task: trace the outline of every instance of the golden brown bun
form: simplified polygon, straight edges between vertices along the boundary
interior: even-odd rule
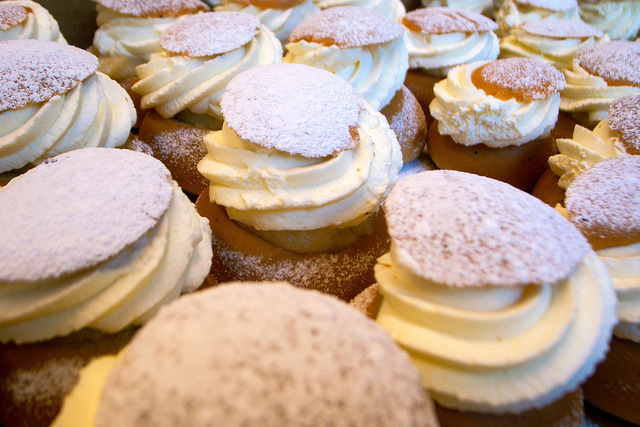
[[[547,168],[538,180],[533,188],[532,195],[554,208],[558,204],[563,204],[564,202],[565,192],[558,184],[559,177],[553,173],[551,169]]]
[[[408,69],[405,79],[404,84],[415,96],[423,110],[426,117],[427,125],[430,125],[434,118],[430,115],[429,105],[435,96],[433,90],[434,85],[445,77],[431,76],[418,69]]]
[[[207,181],[197,170],[197,164],[207,153],[201,139],[210,131],[182,123],[174,119],[165,119],[154,110],[150,110],[145,116],[140,126],[138,138],[151,149],[152,155],[163,163],[170,171],[173,177],[184,191],[197,196],[207,185]]]
[[[438,122],[434,121],[430,126],[427,141],[428,152],[436,166],[441,169],[448,169],[472,173],[496,179],[510,184],[522,190],[530,192],[539,178],[547,167],[548,158],[556,152],[555,139],[550,137],[539,139],[517,146],[511,146],[500,148],[494,148],[481,144],[466,146],[456,143],[449,135],[441,135],[437,128]]]
[[[212,273],[219,283],[234,281],[286,281],[303,288],[313,289],[332,294],[348,301],[375,281],[373,271],[377,258],[389,251],[390,243],[383,215],[378,213],[372,221],[373,234],[363,236],[354,244],[344,249],[330,253],[308,254],[300,254],[277,247],[238,225],[228,217],[224,208],[210,201],[206,189],[196,200],[196,208],[199,214],[209,219],[212,232],[213,250]]]
[[[605,360],[597,366],[595,374],[583,385],[585,399],[593,406],[627,421],[640,425],[640,344],[629,340],[619,338],[614,336],[610,344],[610,350]]]
[[[410,162],[418,157],[423,151],[426,142],[427,126],[425,115],[421,107],[416,98],[406,86],[402,86],[396,93],[394,97],[387,106],[380,111],[387,119],[391,128],[395,133],[400,144],[404,163]]]

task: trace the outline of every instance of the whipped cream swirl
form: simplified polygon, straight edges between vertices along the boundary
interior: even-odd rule
[[[149,319],[162,305],[175,299],[184,291],[192,291],[199,287],[208,273],[212,254],[210,229],[207,220],[198,215],[194,207],[178,186],[174,183],[173,197],[167,210],[156,226],[134,243],[107,261],[99,265],[68,276],[34,283],[13,283],[0,285],[0,342],[13,341],[17,343],[45,340],[87,327],[110,333],[117,332],[132,324],[140,324]]]
[[[470,10],[477,13],[489,13],[493,8],[493,0],[421,0],[422,5],[425,7],[450,7],[454,8]]]
[[[437,83],[434,87],[435,98],[430,105],[430,112],[438,122],[438,129],[441,134],[451,136],[456,143],[469,146],[481,143],[491,147],[503,147],[511,145],[520,145],[539,138],[548,136],[557,121],[561,95],[557,93],[545,99],[522,102],[512,99],[504,101],[487,94],[484,90],[478,88],[472,83],[471,75],[475,69],[483,65],[487,60],[455,67],[449,72],[447,78]]]
[[[319,43],[302,40],[286,45],[288,52],[282,61],[290,63],[299,63],[327,70],[345,79],[353,86],[357,93],[371,103],[376,109],[380,110],[388,104],[403,84],[408,68],[408,55],[404,40],[400,37],[389,42],[348,48],[341,48],[335,45],[327,46]]]
[[[68,44],[60,31],[58,23],[48,11],[37,3],[33,1],[25,0],[15,0],[13,1],[5,1],[2,5],[16,5],[24,7],[27,13],[27,19],[7,30],[0,30],[0,41],[14,40],[19,39],[30,39],[52,41]]]
[[[425,386],[440,404],[457,409],[493,413],[516,413],[549,404],[577,387],[592,374],[595,366],[604,357],[615,320],[614,309],[616,301],[606,268],[593,251],[589,252],[570,277],[560,282],[541,286],[478,288],[450,288],[422,279],[396,261],[393,243],[390,252],[380,258],[374,272],[384,297],[377,320],[408,353],[421,372]]]
[[[397,21],[407,13],[404,4],[399,0],[315,0],[314,3],[322,10],[339,6],[354,6],[376,11],[380,14],[395,21]]]
[[[281,43],[285,43],[293,29],[308,17],[319,12],[319,9],[312,0],[306,0],[302,3],[291,8],[285,9],[277,9],[261,8],[254,5],[248,5],[243,2],[238,2],[231,0],[224,0],[221,5],[215,8],[216,11],[231,11],[244,12],[258,17],[261,23],[273,32]]]
[[[499,35],[503,37],[507,36],[511,29],[525,22],[538,20],[547,18],[568,19],[580,20],[579,8],[577,4],[572,8],[556,10],[532,7],[531,5],[518,3],[513,0],[505,0],[494,16],[499,28]]]
[[[142,96],[141,105],[144,109],[154,108],[165,118],[171,117],[184,110],[188,110],[196,114],[205,114],[222,119],[220,101],[228,82],[235,76],[245,70],[261,65],[279,63],[282,59],[282,46],[271,31],[262,25],[259,34],[243,46],[219,55],[194,58],[165,51],[152,55],[148,63],[136,67],[137,74],[140,79],[131,89]]]
[[[56,96],[45,102],[29,105],[19,109],[0,112],[0,173],[40,163],[46,159],[68,151],[88,147],[118,147],[125,143],[136,120],[136,114],[132,101],[124,89],[106,75],[96,72],[65,94]]]
[[[583,20],[608,34],[612,40],[631,40],[636,38],[640,29],[640,3],[636,0],[617,0],[617,1],[581,2],[580,7],[580,15]]]

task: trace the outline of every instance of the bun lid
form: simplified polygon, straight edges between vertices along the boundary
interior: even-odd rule
[[[100,5],[116,11],[120,13],[137,17],[151,17],[174,16],[210,10],[210,7],[205,3],[199,0],[93,0]]]

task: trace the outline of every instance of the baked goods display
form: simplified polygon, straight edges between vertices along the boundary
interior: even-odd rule
[[[173,176],[185,191],[197,196],[206,186],[206,180],[196,171],[197,163],[207,154],[201,140],[208,131],[222,128],[221,98],[227,84],[236,74],[255,66],[282,62],[282,47],[275,35],[254,16],[241,12],[209,12],[190,16],[168,27],[159,37],[162,51],[151,55],[149,61],[135,68],[139,79],[130,89],[141,97],[140,103],[144,116],[138,133],[140,140],[148,146],[153,155],[169,167]]]
[[[522,426],[525,419],[532,425],[575,425],[583,416],[573,403],[542,411],[543,421],[529,418],[528,410],[544,408],[576,390],[592,373],[597,363],[604,358],[615,322],[615,297],[607,269],[578,230],[552,208],[507,184],[475,175],[452,171],[431,171],[404,177],[393,187],[385,203],[384,210],[392,243],[390,252],[379,258],[374,274],[383,296],[376,319],[408,353],[421,372],[424,384],[438,404],[448,410],[437,411],[442,425],[456,425],[450,420],[466,420],[464,413],[525,414],[523,421],[509,417],[509,421]]]
[[[499,8],[495,13],[495,19],[499,27],[499,35],[503,37],[507,36],[512,28],[516,27],[525,22],[530,21],[534,21],[547,18],[570,19],[580,20],[579,8],[577,0],[504,0]]]
[[[134,425],[144,421],[153,425],[162,424],[168,420],[181,425],[239,425],[256,424],[273,426],[315,424],[412,425],[437,426],[430,399],[421,386],[419,374],[406,356],[382,329],[337,299],[317,292],[301,290],[285,283],[232,283],[184,297],[169,306],[143,328],[121,354],[90,366],[84,371],[78,387],[67,401],[61,416],[54,425],[67,425],[74,420],[95,419],[95,425]],[[87,408],[78,397],[85,397],[90,392],[91,407]]]
[[[31,39],[53,41],[63,43],[67,43],[64,37],[60,32],[58,23],[45,8],[33,1],[29,0],[8,0],[0,3],[0,41],[14,40],[19,39]]]
[[[202,193],[196,205],[199,212],[210,219],[214,237],[214,275],[219,282],[238,280],[286,280],[298,286],[326,291],[349,300],[373,281],[373,266],[377,257],[386,250],[388,240],[383,222],[377,211],[386,194],[397,179],[402,162],[399,144],[384,118],[373,106],[357,95],[349,83],[327,71],[299,64],[276,64],[253,68],[238,75],[229,84],[221,102],[225,121],[222,130],[205,136],[204,141],[208,153],[197,168],[210,181],[209,188]]]
[[[86,363],[94,351],[100,354],[122,345],[131,333],[127,328],[145,322],[164,304],[199,287],[208,275],[211,260],[211,238],[207,221],[196,213],[193,205],[171,179],[168,170],[158,161],[149,156],[127,150],[103,148],[85,148],[56,156],[13,180],[0,190],[0,282],[2,286],[0,332],[2,367],[0,381],[0,399],[3,403],[0,420],[2,425],[47,425],[60,406],[62,396],[69,390],[82,361]],[[100,335],[89,330],[118,334],[101,342]]]
[[[3,124],[0,139],[0,173],[3,179],[20,173],[46,159],[68,151],[86,147],[116,147],[124,144],[136,119],[135,110],[126,92],[114,81],[107,76],[97,71],[98,62],[96,57],[78,48],[57,42],[34,40],[12,40],[0,43],[0,119]]]
[[[633,40],[637,38],[640,30],[640,3],[634,0],[579,0],[580,15],[581,19],[607,33],[612,40]]]

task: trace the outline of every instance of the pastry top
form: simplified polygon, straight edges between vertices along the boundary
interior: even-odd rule
[[[640,95],[618,98],[612,102],[609,111],[608,125],[610,129],[617,133],[620,137],[620,141],[628,154],[640,155]]]
[[[515,99],[519,102],[524,102],[545,99],[559,92],[565,85],[565,79],[561,72],[554,67],[540,61],[524,58],[508,58],[488,62],[473,71],[472,80],[475,86],[483,90],[488,94],[502,100]]]
[[[579,231],[557,212],[537,199],[507,184],[480,176],[459,172],[442,170],[425,172],[405,177],[393,187],[384,205],[393,251],[396,255],[396,261],[417,276],[435,283],[455,287],[538,285],[556,283],[568,277],[582,260],[589,249],[589,245]]]
[[[242,3],[250,6],[254,6],[258,8],[267,9],[284,10],[293,8],[302,4],[308,0],[235,0],[239,3]]]
[[[0,3],[0,30],[6,31],[18,24],[23,22],[27,20],[28,15],[27,11],[23,6],[15,4],[8,4]]]
[[[241,47],[253,39],[260,32],[260,22],[257,17],[245,13],[235,12],[224,12],[220,11],[194,15],[173,24],[160,35],[160,43],[163,49],[173,53],[186,55],[192,57],[212,56],[228,52]]]
[[[640,241],[640,174],[640,156],[622,156],[612,159],[608,159],[598,163],[575,179],[568,188],[566,192],[565,203],[568,215],[573,224],[588,238],[595,241],[620,239],[635,242]]]
[[[92,74],[97,70],[98,60],[95,56],[81,49],[55,42],[31,40],[12,40],[0,44],[0,105],[0,112],[46,101],[57,95],[66,93]]]
[[[577,8],[578,4],[577,0],[512,0],[517,4],[523,6],[527,6],[535,8],[556,11],[568,11]]]
[[[355,131],[361,108],[360,99],[350,84],[341,78],[327,71],[299,64],[274,64],[254,68],[241,73],[229,82],[221,102],[222,111],[226,124],[243,139],[265,148],[273,148],[291,154],[299,154],[305,157],[324,157],[355,148],[358,144],[357,135]]]
[[[87,148],[58,156],[12,180],[0,193],[0,226],[3,231],[0,235],[0,282],[30,282],[58,277],[94,266],[110,258],[138,239],[155,226],[168,207],[173,195],[173,186],[169,171],[158,161],[149,156],[129,151],[94,148]]]
[[[132,425],[143,419],[154,425],[169,420],[178,424],[263,425],[303,425],[311,421],[320,425],[340,424],[433,425],[435,421],[431,403],[423,389],[417,370],[384,330],[336,298],[319,292],[302,290],[285,283],[230,283],[185,296],[160,311],[132,340],[107,377],[97,412],[97,426]]]
[[[462,9],[458,9],[446,7],[431,7],[425,8],[417,9],[407,13],[401,20],[402,24],[412,31],[420,32],[424,34],[446,34],[458,32],[464,32],[468,33],[490,31],[498,30],[498,25],[490,19],[478,13]]]
[[[137,17],[177,16],[184,14],[195,13],[201,11],[206,11],[210,9],[208,5],[199,0],[93,0],[102,6],[114,10],[120,13]]]
[[[605,36],[601,30],[580,20],[563,19],[553,18],[548,18],[534,21],[526,21],[519,26],[522,31],[529,34],[552,38],[564,39],[567,38],[581,38],[594,37],[599,38]]]
[[[289,38],[290,43],[302,40],[319,43],[328,46],[335,45],[341,48],[357,47],[389,42],[403,36],[403,27],[396,22],[372,10],[351,6],[340,6],[330,8],[306,19],[293,30]]]
[[[585,49],[577,53],[574,60],[586,71],[603,79],[610,85],[615,86],[629,86],[640,87],[640,66],[640,43],[628,41],[612,41],[595,45]]]

